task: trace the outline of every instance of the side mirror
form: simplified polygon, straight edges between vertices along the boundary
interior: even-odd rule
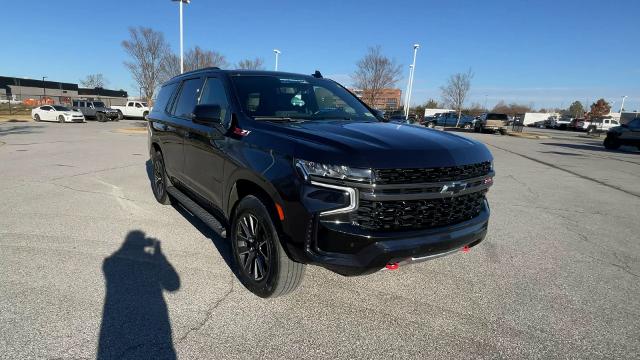
[[[218,105],[201,104],[195,106],[193,113],[192,121],[196,123],[207,125],[219,125],[222,123],[221,114],[221,107]]]

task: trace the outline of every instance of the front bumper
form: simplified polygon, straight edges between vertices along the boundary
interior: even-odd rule
[[[363,242],[367,244],[354,253],[335,253],[323,251],[317,247],[317,239],[311,239],[307,247],[307,255],[313,263],[324,267],[337,273],[348,276],[368,274],[380,270],[390,263],[409,263],[445,255],[466,246],[472,247],[480,243],[486,237],[490,210],[485,200],[484,208],[480,215],[472,220],[445,227],[418,231],[370,234],[344,232],[349,227],[344,224],[332,224],[314,221],[313,225],[316,235],[326,238],[334,238],[341,241]]]

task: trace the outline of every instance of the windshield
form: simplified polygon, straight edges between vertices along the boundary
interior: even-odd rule
[[[93,102],[94,107],[105,107],[105,104],[102,102]]]
[[[508,116],[505,114],[488,114],[487,116],[487,120],[502,120],[506,121],[508,120]]]
[[[350,93],[332,81],[321,79],[313,79],[284,75],[280,76],[270,75],[237,75],[231,77],[244,113],[258,120],[270,118],[284,118],[310,120],[333,120],[337,119],[377,121],[377,118]]]
[[[146,102],[142,102],[142,104],[141,102],[142,106],[147,107],[148,106]]]
[[[55,105],[51,106],[57,111],[70,111],[70,109],[66,107]]]

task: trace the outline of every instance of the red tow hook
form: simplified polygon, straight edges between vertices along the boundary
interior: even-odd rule
[[[397,263],[389,263],[385,266],[387,270],[397,270],[399,268],[399,264]]]
[[[467,245],[466,245],[462,248],[462,252],[465,253],[465,254],[470,252],[471,248]]]

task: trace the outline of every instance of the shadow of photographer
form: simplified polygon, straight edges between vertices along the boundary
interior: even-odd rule
[[[174,292],[180,288],[180,279],[176,271],[163,254],[158,240],[146,237],[144,232],[136,230],[128,233],[120,249],[104,260],[102,268],[105,277],[106,291],[98,347],[97,359],[145,358],[154,359],[175,359],[176,355],[172,340],[172,331],[166,303],[162,291]]]

